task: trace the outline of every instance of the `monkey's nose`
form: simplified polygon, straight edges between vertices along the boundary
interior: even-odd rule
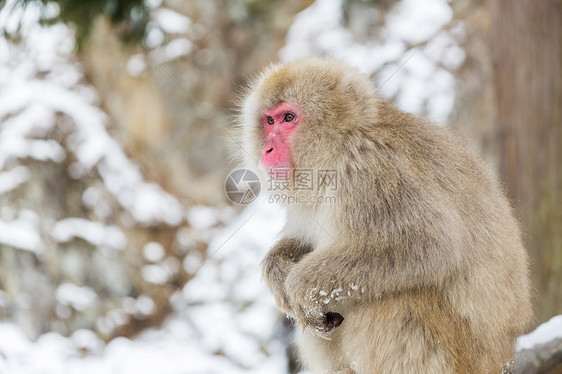
[[[273,151],[273,147],[272,147],[266,151],[266,154],[268,154],[272,152]]]

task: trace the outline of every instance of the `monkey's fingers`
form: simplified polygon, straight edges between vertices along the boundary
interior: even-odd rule
[[[305,328],[309,327],[314,330],[318,330],[319,328],[324,326],[324,315],[321,310],[315,307],[301,305],[297,305],[294,309],[297,321],[301,326]]]

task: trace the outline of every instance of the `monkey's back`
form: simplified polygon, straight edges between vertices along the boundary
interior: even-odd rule
[[[412,285],[411,291],[384,295],[369,308],[356,313],[366,313],[384,332],[374,337],[375,353],[385,356],[385,349],[393,349],[402,332],[409,339],[420,339],[431,345],[441,345],[447,348],[447,359],[453,371],[463,373],[493,372],[512,358],[516,337],[525,332],[532,316],[528,275],[528,262],[519,227],[508,202],[498,182],[479,158],[454,131],[400,111],[389,104],[379,100],[376,123],[361,130],[363,138],[359,145],[347,146],[353,154],[352,159],[367,161],[342,166],[342,188],[339,197],[343,201],[342,220],[350,223],[350,230],[371,235],[374,247],[382,240],[397,263],[417,257],[439,262],[440,256],[453,257],[459,266],[443,281],[432,282],[432,275],[427,273],[428,281]],[[345,200],[352,193],[347,189],[362,189],[363,200],[355,206]],[[361,326],[348,326],[354,334],[361,334]],[[391,372],[401,372],[400,365],[396,363]],[[408,330],[417,330],[416,338]],[[441,336],[440,343],[431,337]],[[437,248],[427,248],[427,242]],[[437,280],[443,274],[435,274]]]

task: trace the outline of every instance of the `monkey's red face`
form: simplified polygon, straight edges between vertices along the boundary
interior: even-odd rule
[[[283,103],[272,109],[266,110],[262,113],[265,141],[261,150],[261,164],[266,168],[293,168],[292,161],[290,141],[294,135],[294,132],[302,118],[302,111],[298,106],[288,103]]]

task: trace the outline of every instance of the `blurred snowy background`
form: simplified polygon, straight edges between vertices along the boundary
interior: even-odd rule
[[[546,203],[520,192],[531,188],[510,177],[503,137],[511,128],[496,126],[502,120],[495,57],[492,51],[494,7],[476,0],[383,0],[195,1],[166,0],[77,2],[1,0],[0,5],[0,349],[0,373],[286,373],[298,371],[289,345],[292,327],[279,315],[261,278],[260,261],[276,239],[284,218],[280,211],[261,199],[244,209],[229,204],[222,187],[230,167],[226,154],[236,93],[249,75],[270,61],[285,61],[316,54],[332,55],[355,66],[375,79],[383,95],[405,110],[457,128],[476,144],[492,165],[497,166],[529,235],[529,247],[536,264],[538,324],[562,312],[560,213],[548,208],[560,203],[559,191]],[[562,337],[562,320],[558,317],[519,342],[521,350]],[[552,192],[559,188],[560,126],[549,135],[554,144],[546,146],[546,173],[554,170]],[[549,238],[546,250],[532,235],[538,233]],[[538,227],[534,208],[541,212]]]

